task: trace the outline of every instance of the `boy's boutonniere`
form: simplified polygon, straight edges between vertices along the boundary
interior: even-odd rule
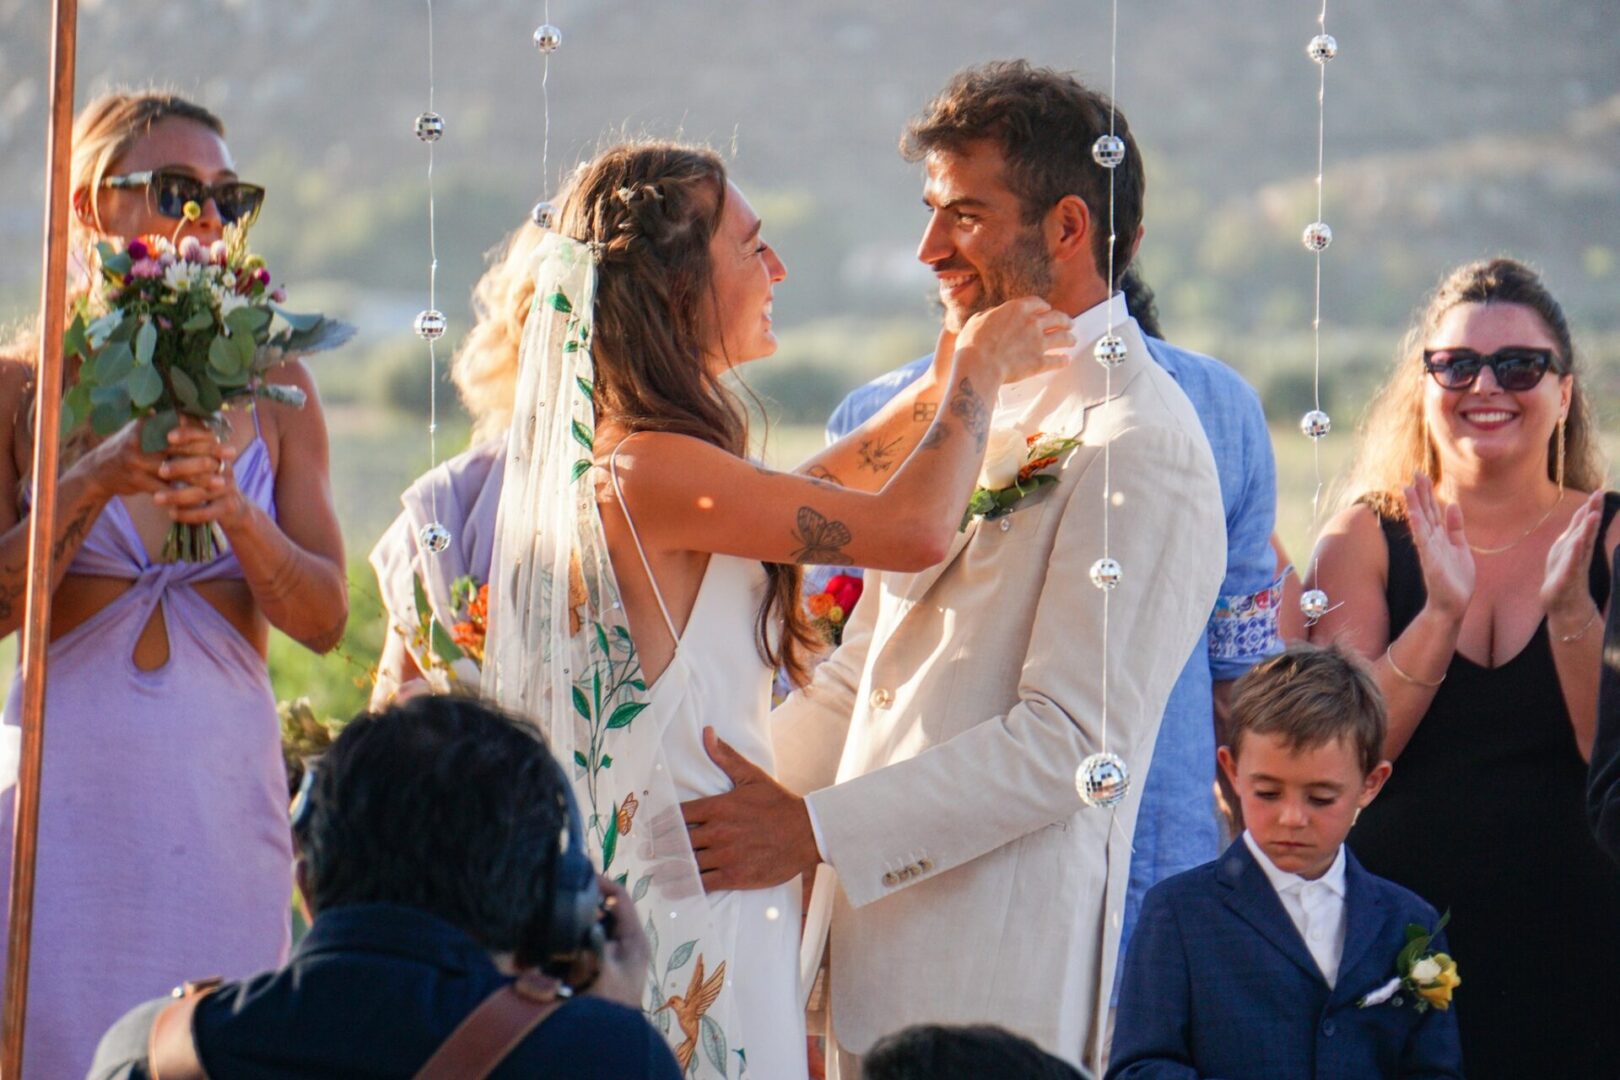
[[[959,531],[964,530],[974,517],[997,518],[1011,512],[1017,502],[1043,487],[1057,482],[1058,477],[1046,471],[1068,453],[1080,445],[1080,439],[1037,433],[1027,436],[1014,429],[997,429],[990,433],[979,478],[963,517]]]
[[[1416,924],[1409,924],[1406,930],[1407,943],[1396,956],[1395,966],[1397,975],[1387,983],[1358,1001],[1358,1006],[1365,1008],[1381,1004],[1392,999],[1398,1004],[1402,1003],[1396,994],[1403,991],[1411,995],[1414,1007],[1420,1014],[1432,1006],[1443,1011],[1449,1009],[1453,991],[1462,983],[1455,962],[1448,954],[1429,951],[1429,945],[1449,921],[1448,911],[1431,932]]]

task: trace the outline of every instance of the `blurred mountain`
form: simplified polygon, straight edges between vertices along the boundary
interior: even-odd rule
[[[546,5],[512,0],[438,0],[434,104],[449,129],[435,150],[441,305],[464,325],[464,299],[488,249],[565,170],[606,137],[643,132],[705,140],[725,150],[793,273],[775,307],[784,328],[825,318],[926,316],[927,278],[911,256],[922,222],[917,171],[894,153],[898,130],[959,65],[1017,55],[1107,81],[1109,5],[1101,0],[1036,0],[999,6],[955,0],[780,2],[551,0],[564,45],[549,61],[551,148],[543,154],[542,60],[529,41]],[[1329,12],[1340,55],[1327,69],[1326,217],[1336,234],[1324,264],[1325,326],[1379,327],[1393,338],[1423,291],[1453,261],[1506,250],[1538,262],[1583,328],[1620,328],[1620,6],[1612,0],[1364,0]],[[403,326],[426,297],[426,149],[411,136],[412,119],[428,105],[427,4],[390,0],[82,0],[79,63],[81,101],[111,83],[163,81],[199,98],[225,116],[242,173],[272,188],[256,241],[290,283],[355,313],[373,335]],[[1317,69],[1303,54],[1318,8],[1305,0],[1128,0],[1120,5],[1118,96],[1149,158],[1149,230],[1142,257],[1170,326],[1214,328],[1225,335],[1291,333],[1308,325],[1312,267],[1297,238],[1314,213]],[[0,316],[25,314],[36,298],[48,7],[40,0],[0,0],[0,240],[29,257],[0,261]]]

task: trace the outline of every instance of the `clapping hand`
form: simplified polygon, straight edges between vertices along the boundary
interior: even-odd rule
[[[1464,530],[1462,510],[1456,504],[1441,504],[1436,497],[1431,479],[1424,474],[1414,474],[1413,483],[1404,490],[1411,536],[1421,564],[1428,606],[1438,612],[1460,621],[1472,598],[1476,576],[1475,561]]]
[[[1568,525],[1549,550],[1540,598],[1549,620],[1549,630],[1561,637],[1582,632],[1591,622],[1595,609],[1588,587],[1588,574],[1602,521],[1603,495],[1601,489],[1588,497],[1573,515]]]

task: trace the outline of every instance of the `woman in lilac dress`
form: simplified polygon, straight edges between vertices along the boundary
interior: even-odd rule
[[[490,266],[473,290],[474,324],[455,353],[450,372],[463,404],[474,420],[470,448],[419,477],[400,497],[404,508],[370,553],[389,623],[371,703],[377,709],[399,694],[425,687],[446,690],[452,681],[464,688],[477,689],[477,670],[468,664],[438,656],[439,666],[426,655],[429,643],[420,633],[424,612],[417,611],[417,583],[442,629],[451,630],[468,616],[465,590],[457,594],[454,583],[466,579],[477,588],[487,584],[505,461],[507,432],[517,383],[519,348],[525,319],[534,295],[534,254],[545,231],[528,222],[512,232],[490,255]],[[432,523],[442,524],[452,536],[448,547],[433,557],[424,557],[419,534]],[[464,650],[477,662],[476,640]]]
[[[59,480],[43,773],[24,1075],[57,1078],[84,1075],[100,1034],[130,1006],[190,978],[243,976],[280,964],[288,948],[291,859],[278,722],[264,659],[271,625],[317,651],[336,645],[348,615],[341,540],[330,494],[324,421],[307,368],[290,361],[269,376],[309,395],[303,410],[272,404],[234,413],[224,437],[195,425],[175,432],[165,453],[142,453],[137,422],[104,439],[70,435]],[[95,240],[156,233],[216,240],[226,223],[256,214],[263,190],[239,183],[217,117],[173,95],[112,93],[88,105],[75,124],[72,181],[73,252],[85,252]],[[17,341],[0,361],[0,488],[17,496],[0,500],[0,633],[16,631],[23,618],[33,389],[32,348]],[[171,522],[218,523],[231,552],[208,563],[163,563],[157,558]],[[13,684],[5,724],[19,724],[20,686]],[[14,800],[5,799],[0,834],[10,844]],[[186,223],[179,211],[188,199],[202,205],[201,218]]]

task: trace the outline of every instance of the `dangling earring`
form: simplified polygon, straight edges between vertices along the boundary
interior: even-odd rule
[[[1557,442],[1555,458],[1555,479],[1561,496],[1565,486],[1566,438],[1566,418],[1561,415],[1557,429]]]

